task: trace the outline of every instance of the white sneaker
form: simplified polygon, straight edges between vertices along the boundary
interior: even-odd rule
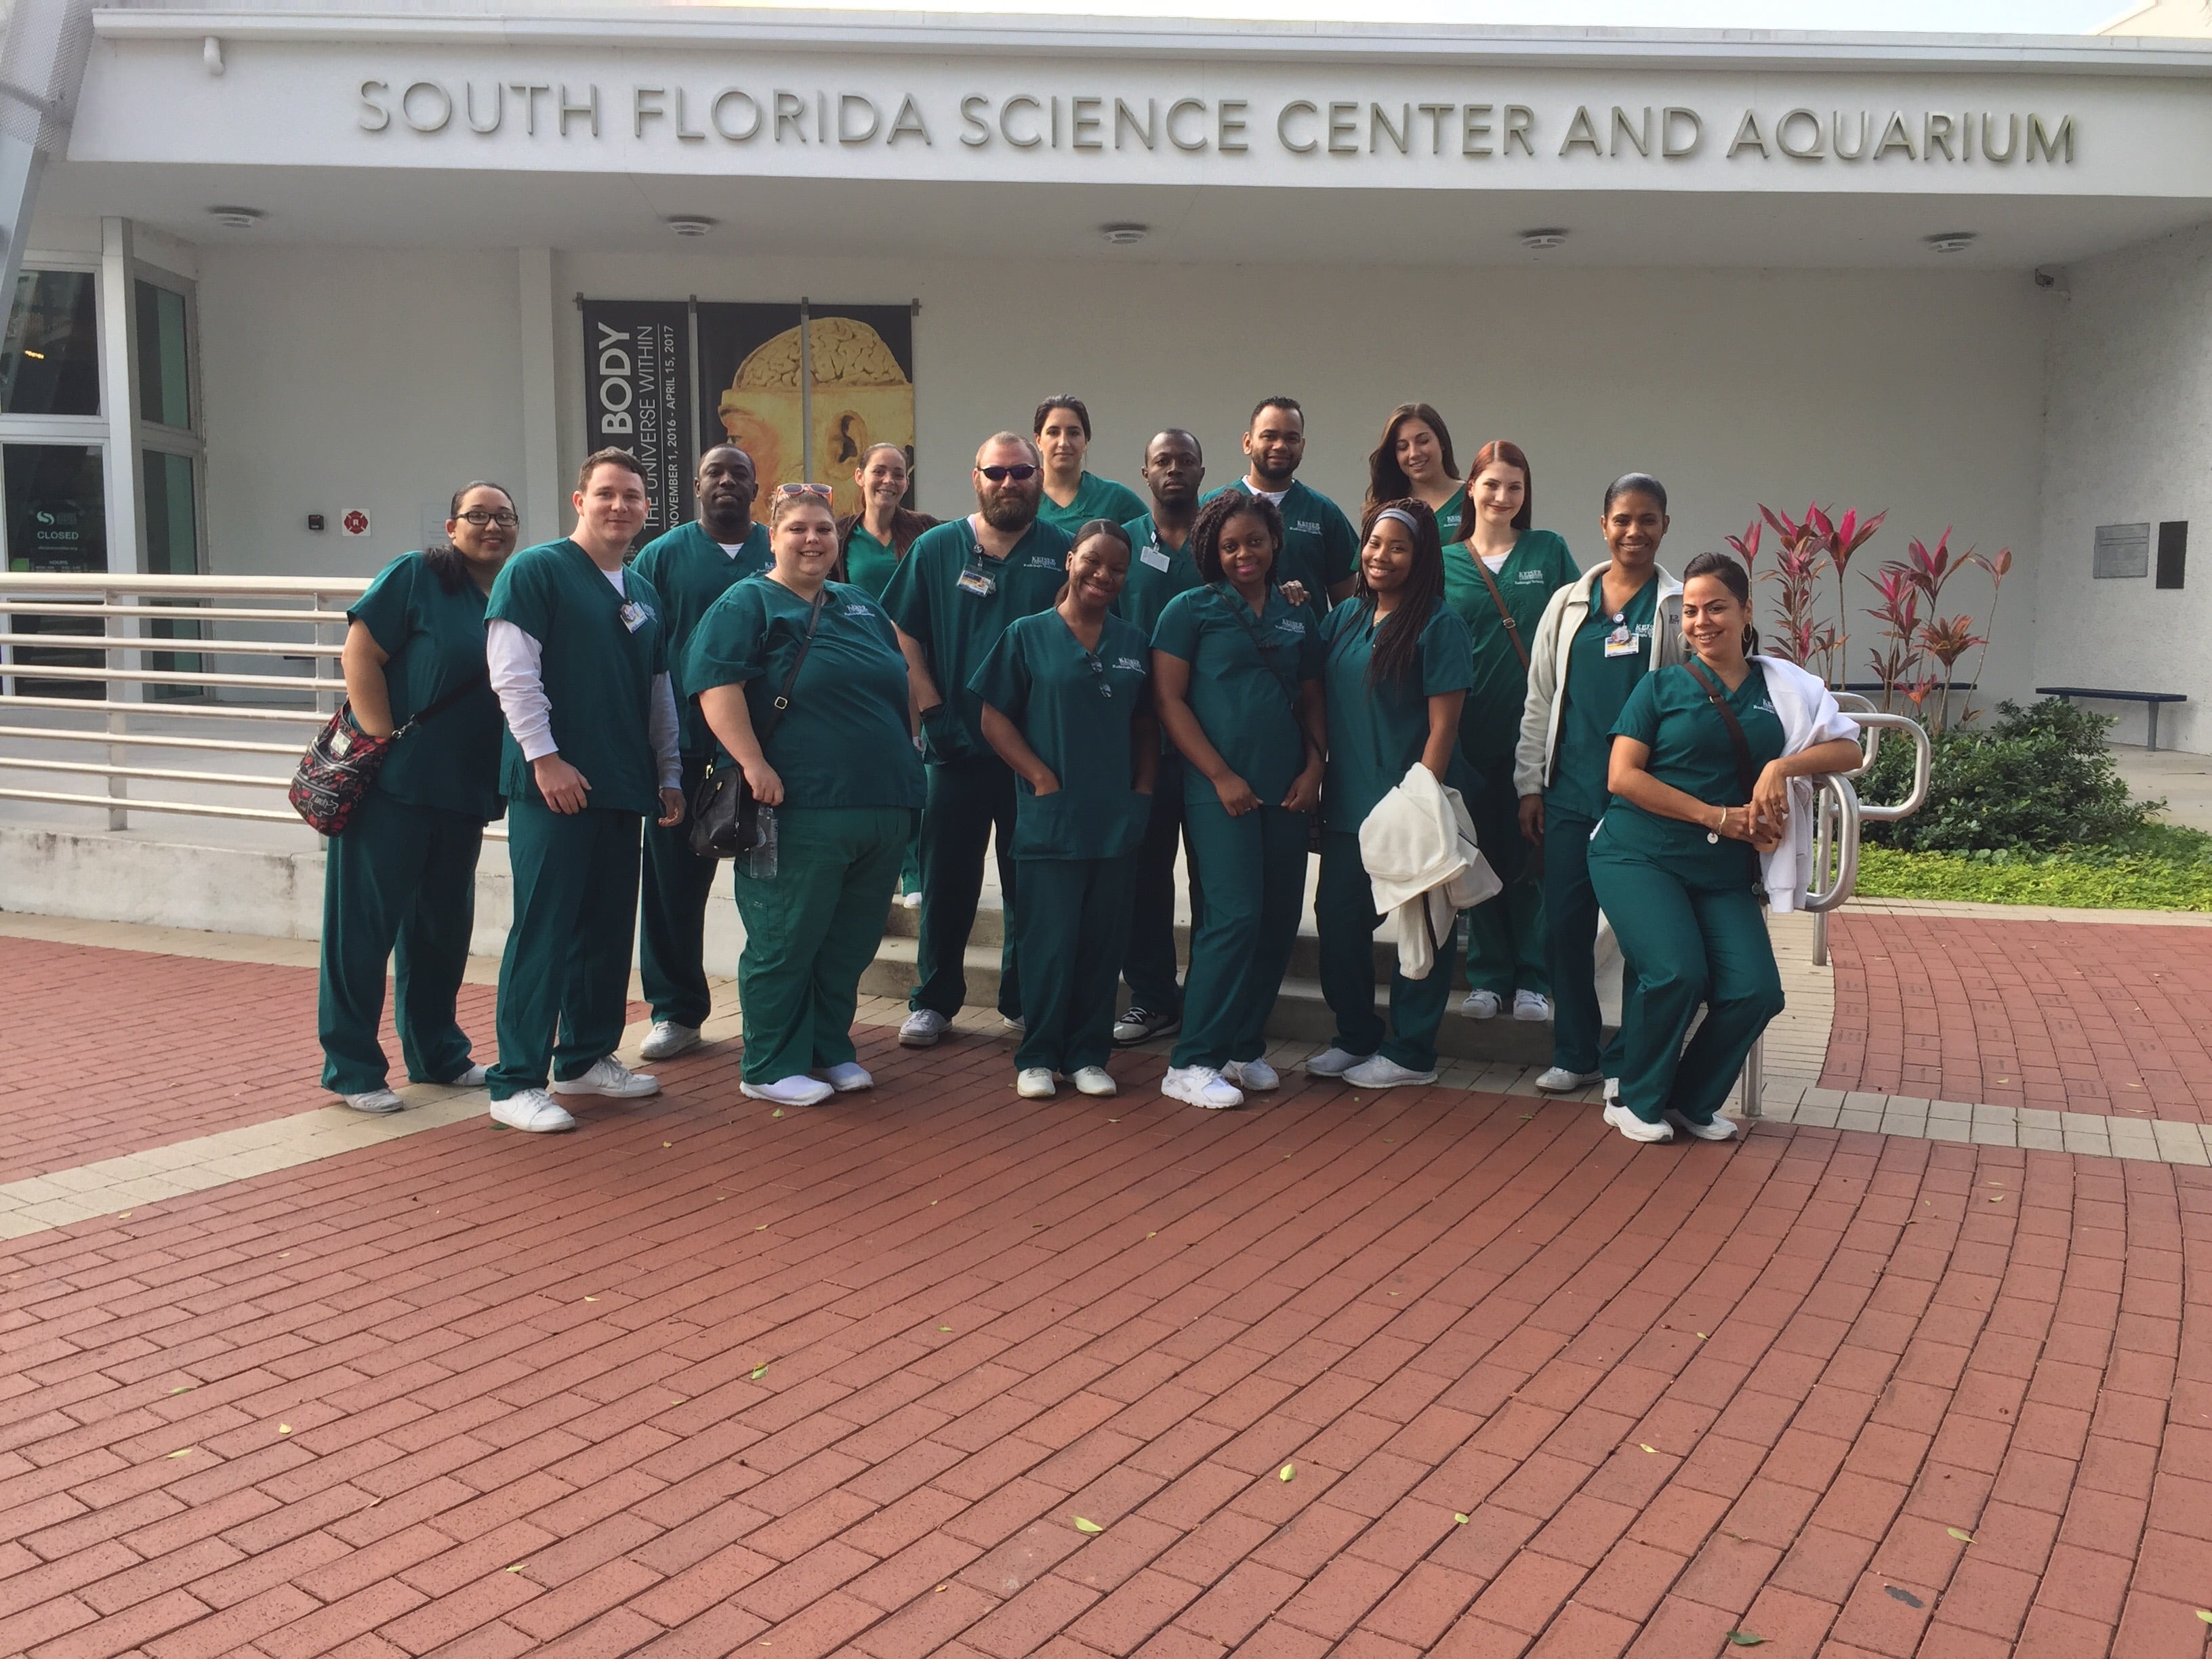
[[[1220,1073],[1209,1066],[1169,1067],[1160,1084],[1162,1095],[1210,1109],[1226,1109],[1242,1105],[1244,1097],[1239,1089],[1225,1080]]]
[[[1333,1045],[1304,1061],[1304,1068],[1310,1075],[1329,1078],[1339,1078],[1371,1057],[1354,1054]]]
[[[1263,1057],[1243,1062],[1230,1061],[1220,1071],[1224,1080],[1247,1092],[1265,1092],[1277,1090],[1280,1085],[1279,1074]]]
[[[507,1127],[527,1133],[542,1133],[570,1131],[576,1127],[575,1119],[543,1090],[526,1090],[506,1099],[491,1101],[488,1113],[494,1121]]]
[[[1548,1022],[1553,1018],[1553,1006],[1550,999],[1543,994],[1522,989],[1516,994],[1511,1017],[1516,1020],[1535,1023]]]
[[[929,1008],[917,1008],[909,1012],[899,1029],[898,1040],[902,1046],[924,1048],[935,1046],[950,1026],[951,1022],[941,1013]]]
[[[912,910],[918,910],[921,902],[921,894],[918,891],[901,895],[896,902],[902,908]]]
[[[1620,1092],[1620,1081],[1618,1078],[1607,1077],[1604,1080],[1601,1094],[1604,1103],[1610,1104],[1618,1098]]]
[[[481,1064],[472,1064],[461,1073],[448,1080],[446,1086],[462,1088],[484,1087],[488,1080],[488,1067]]]
[[[403,1110],[404,1103],[399,1097],[389,1088],[380,1088],[368,1091],[342,1095],[344,1106],[359,1112],[378,1115],[393,1114]]]
[[[1079,1092],[1087,1097],[1103,1097],[1116,1096],[1119,1089],[1114,1079],[1102,1066],[1091,1066],[1079,1068],[1072,1074],[1071,1080]]]
[[[740,1081],[741,1094],[748,1097],[768,1101],[777,1105],[802,1107],[816,1105],[830,1098],[835,1091],[832,1085],[804,1074],[798,1074],[759,1085]]]
[[[700,1044],[702,1038],[700,1029],[669,1021],[658,1021],[653,1024],[641,1047],[641,1059],[656,1061],[674,1057]]]
[[[1433,1084],[1438,1074],[1434,1069],[1418,1071],[1403,1066],[1377,1054],[1343,1073],[1343,1081],[1358,1088],[1376,1089]]]
[[[1617,1100],[1605,1107],[1603,1115],[1606,1122],[1632,1141],[1648,1144],[1670,1142],[1674,1138],[1674,1130],[1665,1122],[1655,1124],[1645,1121]]]
[[[658,1079],[650,1074],[634,1073],[611,1055],[600,1059],[582,1076],[570,1079],[555,1079],[550,1085],[550,1092],[558,1095],[586,1095],[613,1098],[641,1098],[659,1093]]]
[[[827,1080],[833,1091],[839,1093],[860,1091],[872,1089],[875,1081],[872,1074],[855,1060],[829,1067],[826,1075]]]
[[[1009,1016],[1002,1013],[1000,1017],[1001,1024],[1005,1029],[1019,1033],[1026,1033],[1026,1019],[1020,1016]]]
[[[1578,1073],[1554,1065],[1535,1079],[1534,1086],[1540,1092],[1561,1094],[1576,1092],[1600,1081],[1602,1076],[1600,1072]]]
[[[1476,1019],[1487,1020],[1497,1017],[1502,1009],[1502,1000],[1498,993],[1484,989],[1469,990],[1462,1002],[1461,1012],[1464,1016]]]
[[[1017,1092],[1021,1097],[1028,1099],[1050,1099],[1056,1096],[1056,1088],[1052,1073],[1048,1068],[1032,1067],[1018,1071],[1016,1085]]]
[[[1670,1110],[1665,1114],[1668,1122],[1698,1139],[1708,1141],[1728,1141],[1737,1138],[1740,1127],[1734,1121],[1718,1113],[1707,1123],[1698,1124],[1680,1113]]]

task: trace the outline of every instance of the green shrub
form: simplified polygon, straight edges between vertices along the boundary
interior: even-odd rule
[[[2037,854],[2111,845],[2142,830],[2163,802],[2132,799],[2104,743],[2112,720],[2052,697],[2025,708],[2008,701],[1998,705],[1998,718],[1986,727],[1954,727],[1936,738],[1929,798],[1918,813],[1899,823],[1866,825],[1867,841],[1911,852]],[[1893,740],[1883,745],[1872,776],[1860,783],[1863,796],[1881,802],[1901,799],[1910,785],[1910,745]]]

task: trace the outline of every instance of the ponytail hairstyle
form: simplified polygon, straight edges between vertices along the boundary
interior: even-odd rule
[[[1395,445],[1401,427],[1409,419],[1419,419],[1435,433],[1446,476],[1460,478],[1448,429],[1437,409],[1425,402],[1401,403],[1391,411],[1377,446],[1369,457],[1370,479],[1364,505],[1364,517],[1370,517],[1381,508],[1413,495],[1411,483],[1396,459]]]
[[[445,594],[451,596],[461,592],[469,578],[465,557],[452,544],[450,538],[445,538],[423,550],[423,557]],[[479,479],[466,483],[453,493],[449,505],[448,521],[458,519],[463,501],[471,490],[484,488],[496,489],[505,497],[509,511],[518,511],[513,492],[496,482]]]
[[[1285,537],[1282,520],[1277,506],[1262,496],[1252,495],[1237,485],[1231,485],[1204,503],[1196,517],[1186,546],[1202,581],[1211,586],[1225,580],[1220,561],[1219,539],[1226,523],[1237,516],[1256,516],[1264,525],[1279,557]],[[1275,586],[1272,563],[1269,574],[1270,586]]]
[[[1524,496],[1520,510],[1510,521],[1512,528],[1524,532],[1533,526],[1534,479],[1526,454],[1516,443],[1504,440],[1496,440],[1484,445],[1474,456],[1467,475],[1470,489],[1484,471],[1495,465],[1520,470],[1524,481]],[[1463,540],[1471,540],[1476,526],[1477,514],[1471,510],[1462,516]]]
[[[1709,576],[1719,580],[1746,609],[1747,618],[1743,638],[1743,650],[1747,658],[1759,649],[1759,634],[1748,618],[1752,612],[1751,585],[1745,567],[1729,553],[1708,552],[1696,556],[1685,569],[1682,579],[1685,589],[1691,580]]]
[[[1622,475],[1607,486],[1604,493],[1602,508],[1607,514],[1618,498],[1626,494],[1640,494],[1649,496],[1656,501],[1662,514],[1668,510],[1668,498],[1665,487],[1655,477],[1645,472],[1633,471]]]
[[[1133,544],[1127,529],[1115,520],[1102,518],[1086,521],[1078,529],[1069,548],[1068,558],[1072,560],[1074,552],[1094,538],[1103,536],[1120,544],[1125,553],[1125,563],[1134,556]],[[1072,574],[1063,582],[1054,598],[1055,605],[1066,600],[1072,590]]]
[[[1413,520],[1413,560],[1399,604],[1377,628],[1366,673],[1366,684],[1370,690],[1389,683],[1401,684],[1410,678],[1418,685],[1421,636],[1436,610],[1443,602],[1444,585],[1440,536],[1432,511],[1417,498],[1410,496],[1380,503],[1366,513],[1362,527],[1362,546],[1371,535],[1377,521],[1386,513],[1401,514]],[[1368,586],[1363,560],[1357,568],[1355,597],[1371,610],[1375,599]]]

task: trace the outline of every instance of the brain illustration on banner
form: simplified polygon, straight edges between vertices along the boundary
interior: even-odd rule
[[[811,368],[811,398],[801,397],[802,353],[799,327],[792,326],[760,343],[743,358],[716,410],[724,432],[753,457],[763,484],[805,481],[803,423],[811,402],[814,478],[835,485],[835,508],[840,514],[857,511],[860,503],[853,476],[862,455],[874,443],[895,443],[912,455],[915,430],[914,386],[899,357],[874,326],[850,315],[813,315],[804,359]]]

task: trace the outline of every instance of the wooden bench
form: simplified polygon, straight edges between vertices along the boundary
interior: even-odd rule
[[[2160,709],[2163,704],[2186,702],[2185,694],[2065,686],[2044,686],[2036,688],[2039,696],[2056,696],[2069,702],[2076,697],[2136,702],[2146,705],[2148,716],[2148,750],[2156,751]]]

